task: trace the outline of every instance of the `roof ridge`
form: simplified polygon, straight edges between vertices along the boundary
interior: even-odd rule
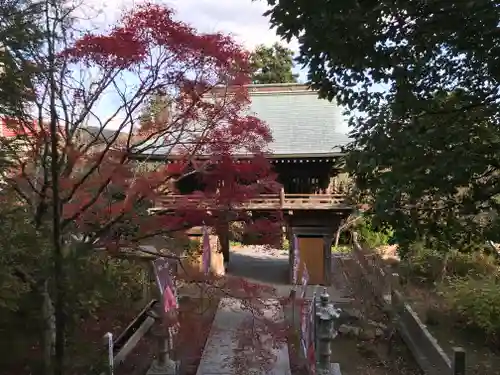
[[[290,82],[286,83],[272,83],[258,84],[254,83],[246,85],[248,87],[286,87],[301,86],[308,87],[308,85],[304,83]]]
[[[315,91],[311,90],[302,90],[284,91],[286,90],[278,91],[251,91],[250,89],[249,94],[251,96],[262,96],[269,95],[267,96],[286,95],[317,95],[319,94]]]

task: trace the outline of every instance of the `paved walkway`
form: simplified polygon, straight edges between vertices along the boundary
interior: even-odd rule
[[[271,286],[277,291],[273,297],[279,298],[282,297],[288,297],[294,286],[288,284],[288,274],[289,270],[288,251],[275,249],[268,249],[262,246],[244,246],[231,249],[231,257],[227,276],[242,277],[248,280],[256,283]],[[340,272],[335,272],[338,266],[334,264],[334,284],[327,289],[331,299],[340,303],[350,301],[349,295],[349,291],[344,288],[345,283]],[[195,285],[191,286],[185,285],[180,292],[181,294],[195,298],[199,296],[199,288]],[[307,299],[311,298],[315,290],[322,291],[324,287],[318,287],[311,285],[307,287],[306,294]],[[297,290],[302,290],[302,286],[296,286]],[[334,257],[331,261],[337,263]]]
[[[239,301],[232,298],[224,298],[221,301],[217,312],[197,371],[197,375],[232,375],[237,373],[238,371],[234,369],[231,362],[234,357],[234,350],[236,346],[235,334],[245,319],[251,318],[251,313],[242,309]],[[285,344],[277,348],[270,348],[276,358],[273,369],[266,374],[273,375],[291,375],[288,348]],[[264,311],[264,316],[267,320],[276,318],[280,320],[284,319],[282,309],[280,303],[276,300],[267,300],[268,306]],[[253,369],[248,369],[250,373],[260,369],[257,368]]]
[[[234,358],[234,349],[236,348],[235,335],[244,320],[251,317],[251,313],[242,309],[239,300],[231,298],[223,298],[220,303],[198,368],[197,375],[232,375],[237,373],[231,362]],[[276,293],[280,296],[290,292],[290,286],[286,285],[288,266],[288,257],[287,252],[280,250],[270,250],[260,246],[245,246],[232,249],[228,273],[229,276],[243,277],[254,282],[270,285],[280,289],[287,288]],[[270,348],[276,357],[273,369],[268,375],[291,375],[290,368],[288,349],[286,344],[278,348]],[[275,299],[266,300],[267,305],[263,312],[266,319],[276,318],[280,320],[285,319],[280,303]],[[251,369],[259,373],[258,369]]]
[[[290,295],[290,292],[294,287],[288,283],[289,267],[288,250],[268,249],[262,246],[243,246],[231,250],[231,257],[228,271],[228,275],[239,277],[243,277],[251,281],[262,284],[273,286],[276,290],[276,297],[286,297]],[[346,301],[350,291],[345,289],[345,283],[340,272],[335,272],[339,267],[336,260],[333,256],[332,263],[335,275],[333,285],[327,288],[332,300],[342,302]],[[311,298],[316,288],[320,293],[324,288],[311,285],[306,289],[306,298]],[[297,286],[297,290],[302,290],[302,286]]]
[[[288,284],[289,265],[288,254],[288,250],[270,249],[263,246],[239,246],[231,248],[230,262],[228,272],[229,275],[243,277],[252,281],[266,284],[279,285],[284,285]]]
[[[220,303],[197,371],[197,375],[232,375],[238,373],[231,365],[236,347],[235,334],[245,318],[250,318],[250,313],[242,309],[239,300],[232,298],[223,298]],[[288,269],[289,265],[287,251],[279,250],[271,250],[258,246],[247,246],[232,249],[228,275],[242,277],[255,282],[273,286],[276,290],[276,298],[289,296],[293,286],[287,284]],[[269,375],[291,375],[288,348],[286,344],[278,348],[270,349],[276,357],[276,361]],[[340,287],[343,281],[336,277],[334,286],[327,288],[333,302],[347,303],[352,299],[346,298],[345,291]],[[285,318],[282,307],[277,299],[269,299],[267,307],[264,314],[266,318],[277,318],[281,320]],[[311,298],[315,289],[320,293],[324,287],[308,286],[305,298]],[[200,291],[196,290],[194,296]],[[255,372],[260,375],[260,371]],[[301,290],[300,286],[296,289]]]

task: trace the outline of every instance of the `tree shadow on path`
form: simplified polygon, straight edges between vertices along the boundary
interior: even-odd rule
[[[230,261],[227,273],[230,276],[239,277],[243,277],[251,281],[261,283],[277,285],[287,285],[288,281],[289,267],[288,256],[286,252],[282,250],[278,250],[274,249],[270,250],[255,246],[245,246],[231,250]]]

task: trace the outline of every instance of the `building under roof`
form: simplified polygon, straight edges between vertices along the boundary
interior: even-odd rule
[[[248,113],[266,122],[270,129],[274,140],[270,145],[270,158],[309,157],[331,157],[338,156],[341,152],[340,147],[349,143],[349,137],[340,129],[345,128],[341,108],[334,103],[318,98],[317,93],[308,89],[307,85],[297,84],[256,84],[248,86],[251,102]],[[155,159],[162,159],[169,156],[174,157],[171,147],[162,146],[160,140],[154,141],[159,146],[149,145],[143,146],[144,151],[143,155]]]
[[[263,85],[249,85],[251,104],[248,113],[266,122],[270,129],[274,140],[270,145],[270,152],[269,157],[278,175],[278,179],[287,193],[298,193],[303,194],[332,192],[331,177],[338,173],[338,158],[341,154],[341,147],[347,144],[351,140],[340,130],[345,128],[341,108],[335,104],[317,97],[317,93],[300,84],[267,84]],[[155,142],[159,146],[149,145],[143,147],[146,152],[135,154],[136,158],[147,158],[149,161],[175,159],[175,152],[159,143]]]
[[[251,100],[250,112],[254,115],[267,123],[271,130],[274,140],[270,147],[273,157],[300,156],[328,156],[340,153],[340,147],[350,142],[348,136],[339,129],[345,126],[341,108],[337,105],[326,100],[318,99],[317,93],[308,89],[306,85],[292,84],[267,84],[263,85],[249,85]]]

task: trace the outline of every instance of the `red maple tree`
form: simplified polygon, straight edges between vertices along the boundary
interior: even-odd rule
[[[246,84],[250,83],[248,56],[232,39],[221,34],[200,34],[186,24],[173,20],[173,11],[164,6],[142,5],[127,13],[109,32],[97,35],[88,33],[59,53],[59,59],[83,72],[92,72],[93,80],[75,81],[73,77],[60,76],[71,82],[57,99],[63,109],[57,118],[61,165],[59,178],[62,206],[62,227],[92,235],[105,245],[124,246],[149,236],[177,230],[204,222],[208,225],[214,224],[217,216],[192,207],[193,198],[214,202],[219,206],[229,209],[262,193],[275,192],[277,188],[271,168],[263,155],[271,136],[266,124],[255,117],[244,114],[250,104]],[[5,176],[30,205],[39,205],[50,199],[51,176],[47,172],[49,155],[46,149],[50,139],[48,121],[43,118],[46,103],[41,100],[38,104],[40,121],[34,124],[19,121],[16,133],[25,143],[23,154],[13,166],[14,176]],[[174,182],[195,171],[201,176],[203,188],[178,201],[175,208],[176,215],[141,215],[133,208],[142,202],[152,205],[163,195],[175,191]],[[160,93],[170,98],[169,117],[158,121],[139,122],[140,110],[149,96]],[[120,238],[119,244],[108,236],[114,225],[128,220],[136,222],[140,232],[133,236]],[[106,97],[116,101],[109,116],[96,113],[98,100]],[[137,154],[161,156],[166,160],[174,158],[174,163],[155,163],[154,168],[147,168],[148,158],[137,159]],[[98,132],[89,133],[85,125],[91,119],[98,127]],[[238,155],[247,157],[245,163],[238,159]]]
[[[245,84],[250,83],[248,56],[231,38],[220,34],[201,34],[185,23],[175,20],[172,10],[165,6],[145,4],[125,13],[121,20],[108,31],[100,34],[88,33],[67,45],[53,56],[50,62],[54,79],[38,83],[34,105],[37,110],[36,121],[24,118],[9,126],[18,135],[5,142],[5,146],[14,151],[9,171],[2,177],[25,203],[33,209],[35,223],[41,223],[53,219],[50,207],[54,199],[54,180],[59,188],[57,195],[60,210],[58,224],[63,242],[67,244],[72,234],[80,234],[85,243],[115,251],[136,245],[147,237],[170,234],[197,225],[217,226],[228,220],[228,212],[237,212],[238,220],[247,221],[262,234],[271,234],[280,228],[279,217],[267,226],[262,219],[252,224],[250,214],[233,208],[260,194],[278,191],[275,177],[264,155],[271,136],[266,124],[255,117],[246,114],[250,100]],[[259,327],[264,334],[272,331],[269,318],[263,319],[264,298],[269,298],[269,292],[261,286],[242,280],[205,280],[217,290],[219,295],[232,295],[245,301],[245,306],[261,323]],[[152,207],[163,195],[175,192],[177,181],[195,173],[201,177],[200,189],[177,200],[168,213],[152,213],[144,208]],[[141,109],[153,94],[169,97],[169,110],[165,116],[140,122]],[[51,163],[54,157],[49,148],[55,128],[57,132],[57,177]],[[264,348],[254,353],[263,365],[271,360],[270,356],[261,354]],[[173,162],[150,163],[158,155]],[[276,340],[283,340],[279,326],[274,326]],[[211,202],[210,209],[199,209],[200,202]],[[90,132],[89,123],[96,124],[98,129]],[[101,100],[107,100],[107,108],[98,105]],[[52,94],[51,100],[47,101],[47,90]],[[245,352],[247,363],[251,355]]]

